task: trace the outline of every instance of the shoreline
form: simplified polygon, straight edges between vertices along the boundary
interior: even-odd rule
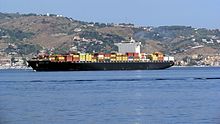
[[[23,66],[10,66],[6,67],[4,66],[0,66],[0,70],[26,70],[33,69],[31,67]]]
[[[0,70],[32,70],[32,68],[31,67],[23,66],[10,66],[6,67],[4,66],[0,66]],[[214,67],[219,68],[220,66],[173,66],[169,68],[207,68],[211,67],[216,68]]]
[[[170,68],[174,68],[172,67],[177,68],[185,68],[189,67],[194,68],[201,68],[214,67],[220,67],[220,66],[173,66]]]

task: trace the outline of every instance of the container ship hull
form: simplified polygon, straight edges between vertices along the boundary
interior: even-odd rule
[[[170,61],[165,61],[139,62],[60,62],[42,61],[36,61],[32,60],[34,61],[28,61],[29,66],[33,68],[33,70],[38,71],[85,71],[112,70],[154,70],[165,69],[170,67],[174,65],[174,62]]]

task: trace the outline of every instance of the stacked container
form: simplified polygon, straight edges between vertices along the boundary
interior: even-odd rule
[[[118,53],[116,55],[116,61],[122,61],[122,55],[124,54]]]
[[[110,60],[111,61],[116,61],[116,53],[111,53]]]
[[[164,55],[160,52],[155,52],[152,54],[157,56],[157,60],[162,61],[164,60]]]
[[[98,61],[100,62],[104,61],[104,54],[98,54],[97,58],[98,56]]]
[[[74,54],[73,57],[73,61],[75,62],[80,61],[80,56],[78,54]]]
[[[122,55],[122,61],[128,61],[128,57],[125,53],[125,55]]]
[[[113,62],[117,61],[121,62],[121,61],[125,62],[127,61],[131,62],[136,61],[134,62],[145,61],[150,61],[148,60],[155,61],[174,61],[174,58],[172,57],[164,57],[164,55],[163,54],[159,52],[155,52],[152,54],[140,53],[142,54],[136,53],[130,53],[132,52],[124,54],[120,53],[113,53],[109,54],[97,53],[96,54],[82,53],[78,54],[78,53],[66,55],[62,56],[63,55],[57,55],[47,56],[47,60],[48,59],[52,62]]]
[[[126,53],[126,54],[128,58],[127,60],[129,61],[133,61],[134,59],[134,54],[132,53]]]
[[[170,56],[165,56],[164,59],[164,61],[174,61],[174,57]]]
[[[65,57],[61,55],[57,55],[59,56],[56,56],[57,61],[60,62],[64,62],[65,61]]]
[[[148,60],[146,58],[146,54],[144,53],[142,53],[140,54],[141,58],[139,58],[143,61],[144,61]]]
[[[157,55],[153,54],[151,54],[152,59],[150,60],[157,61],[158,59]]]
[[[56,61],[56,57],[54,56],[49,56],[49,60],[52,62],[55,62]]]
[[[105,54],[104,57],[105,61],[108,61],[109,63],[111,56],[111,54]]]
[[[66,58],[67,63],[68,62],[72,62],[73,60],[73,56],[71,55],[67,55]]]
[[[80,61],[86,61],[86,54],[84,53],[80,53]]]
[[[92,60],[90,61],[94,62],[97,62],[97,57],[93,56],[92,55]]]
[[[134,53],[134,61],[139,61],[140,60],[139,53]]]
[[[92,54],[86,53],[86,59],[85,60],[89,62],[93,61],[92,60],[92,56],[93,58]]]

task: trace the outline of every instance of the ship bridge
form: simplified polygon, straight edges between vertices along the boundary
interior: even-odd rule
[[[119,53],[123,53],[124,54],[129,52],[136,53],[140,53],[140,50],[141,42],[137,42],[132,38],[130,38],[130,41],[123,41],[120,43],[115,43],[116,46],[118,46],[118,51]]]

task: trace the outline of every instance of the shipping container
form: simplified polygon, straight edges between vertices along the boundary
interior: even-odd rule
[[[128,56],[128,60],[129,58],[130,60],[135,58],[133,57],[135,56]]]
[[[122,61],[122,57],[118,56],[116,58],[117,61]]]
[[[157,56],[152,54],[151,57],[152,57],[151,60],[156,61],[158,60],[158,57]]]
[[[123,56],[122,59],[124,61],[128,61],[128,57],[127,56]]]
[[[90,61],[94,62],[97,62],[97,57],[92,56],[92,60]]]
[[[174,57],[172,56],[165,56],[164,59],[164,61],[174,61]]]
[[[106,60],[102,59],[98,59],[98,62],[104,62]]]
[[[139,56],[139,53],[134,53],[134,55],[135,57]]]
[[[116,53],[117,57],[118,56],[124,55],[121,53]]]
[[[65,61],[65,57],[63,56],[57,56],[57,60],[60,62],[64,62]]]
[[[163,53],[159,52],[154,52],[153,55],[156,55],[158,57],[164,57]]]
[[[164,61],[164,57],[158,57],[159,62],[160,61]]]
[[[129,56],[134,56],[134,53],[127,52],[126,55]]]
[[[174,57],[170,56],[169,57],[169,61],[174,61]]]
[[[111,57],[116,57],[116,54],[111,54],[110,58]]]
[[[132,58],[128,58],[128,61],[134,61],[134,59]]]
[[[81,61],[80,60],[80,58],[78,57],[73,57],[73,62]]]
[[[116,57],[115,59],[113,58],[111,58],[110,61],[114,61],[112,62],[116,61]]]
[[[79,55],[73,55],[73,57],[79,57]]]
[[[73,56],[69,55],[66,56],[66,61],[69,62],[73,61]]]
[[[86,54],[82,53],[81,52],[79,59],[80,57],[80,61],[86,61]]]
[[[91,62],[92,60],[93,55],[92,54],[88,54],[87,52],[85,59],[85,61]]]
[[[108,62],[112,61],[110,60],[112,59],[106,59],[103,61]]]
[[[109,57],[110,59],[111,55],[112,54],[104,54],[104,57]]]
[[[99,54],[98,57],[99,58],[104,58],[104,55],[103,54]]]
[[[111,58],[111,54],[104,54],[104,59],[106,60]]]
[[[56,60],[57,59],[53,56],[50,56],[49,59],[51,62],[55,62]]]

